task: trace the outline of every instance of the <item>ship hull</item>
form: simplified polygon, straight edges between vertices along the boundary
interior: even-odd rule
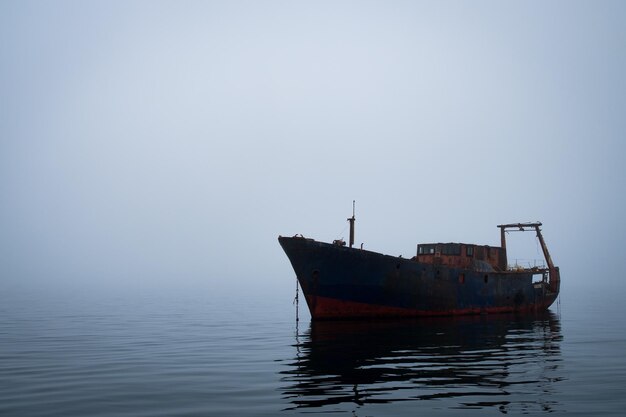
[[[312,319],[382,318],[387,317],[411,317],[537,311],[545,310],[553,303],[558,294],[550,291],[547,282],[533,282],[533,273],[529,271],[493,271],[456,268],[443,265],[421,263],[413,260],[296,237],[280,237],[279,242],[290,260],[304,294]]]

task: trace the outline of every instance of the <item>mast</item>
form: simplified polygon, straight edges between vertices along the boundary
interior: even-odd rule
[[[349,247],[352,248],[354,243],[354,239],[355,211],[355,200],[353,200],[353,213],[352,217],[347,219],[347,220],[350,224],[350,226]]]

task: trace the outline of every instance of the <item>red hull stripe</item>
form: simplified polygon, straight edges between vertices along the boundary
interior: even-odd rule
[[[538,311],[546,309],[549,305],[540,304],[538,305],[526,305],[519,307],[512,306],[456,309],[444,310],[422,310],[406,308],[376,305],[317,296],[306,296],[306,300],[313,319],[331,319],[377,317],[409,317],[462,315],[492,313],[523,312],[524,311]]]

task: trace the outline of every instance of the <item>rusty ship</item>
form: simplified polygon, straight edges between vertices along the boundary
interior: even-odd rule
[[[559,268],[554,265],[543,237],[540,222],[504,224],[498,225],[501,237],[501,247],[460,243],[418,243],[415,256],[408,258],[391,256],[354,247],[354,234],[355,218],[354,214],[347,220],[350,224],[350,236],[348,245],[341,239],[328,243],[318,241],[298,235],[291,237],[279,236],[278,240],[292,265],[313,320],[461,315],[513,312],[533,312],[545,310],[558,298],[560,286]],[[510,231],[535,231],[545,259],[540,266],[509,266],[507,259],[506,234]]]

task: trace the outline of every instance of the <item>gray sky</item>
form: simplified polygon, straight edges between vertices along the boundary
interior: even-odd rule
[[[406,1],[286,1],[160,2],[4,1],[0,3],[0,271],[2,284],[29,285],[207,285],[217,288],[293,287],[293,272],[275,238],[298,233],[328,241],[346,235],[352,200],[357,199],[357,242],[369,249],[411,257],[418,242],[453,241],[499,244],[498,223],[541,220],[549,246],[566,282],[624,280],[616,272],[626,240],[623,160],[626,148],[626,3],[618,1],[430,2]],[[532,235],[527,235],[533,257],[539,258]]]

